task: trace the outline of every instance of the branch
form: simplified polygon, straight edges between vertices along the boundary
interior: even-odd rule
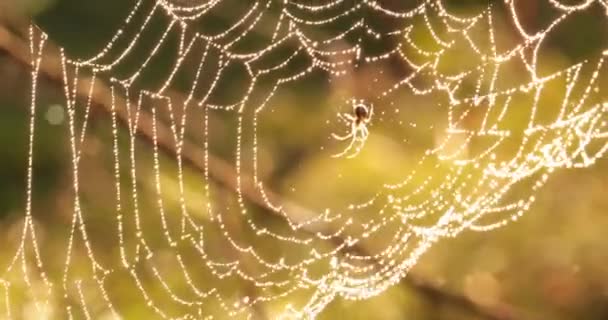
[[[414,289],[437,303],[446,303],[457,306],[485,319],[496,320],[505,320],[514,319],[513,309],[506,305],[499,308],[487,308],[477,305],[467,297],[446,291],[428,281],[409,273],[400,283]],[[32,67],[28,42],[0,24],[0,51],[4,51],[19,63],[28,68]],[[233,167],[223,159],[212,154],[208,154],[208,166],[210,177],[233,191],[237,191],[237,173]],[[59,50],[51,45],[49,49],[52,53],[46,52],[40,67],[40,73],[52,81],[59,83],[63,83],[63,75]],[[181,157],[190,165],[201,172],[205,172],[205,152],[190,141],[185,140],[182,148]],[[112,112],[112,103],[111,88],[97,79],[96,87],[91,97],[92,105],[109,114]],[[241,174],[242,184],[241,193],[248,201],[265,209],[267,213],[278,214],[267,203],[249,181],[251,177]],[[175,156],[177,151],[170,128],[161,123],[157,123],[156,134],[158,146],[166,152]],[[153,121],[152,115],[141,109],[138,127],[138,133],[150,142],[154,140]],[[296,221],[310,217],[312,212],[296,204],[283,201],[290,209],[290,218]],[[82,98],[88,98],[91,81],[91,77],[81,77],[78,82],[77,95]],[[115,110],[119,120],[126,124],[130,120],[126,110]],[[349,249],[363,255],[371,256],[368,249],[358,246]],[[274,201],[281,200],[277,194],[267,189],[266,195]],[[115,103],[119,105],[127,105],[124,97],[115,97]],[[317,227],[308,226],[308,230],[303,230],[313,233],[319,231]],[[321,226],[326,229],[332,226]],[[376,260],[375,264],[380,265]]]

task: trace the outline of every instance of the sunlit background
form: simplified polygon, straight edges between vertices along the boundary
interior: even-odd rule
[[[319,315],[319,319],[548,319],[608,319],[608,161],[600,157],[592,167],[579,169],[556,169],[522,218],[492,232],[465,231],[453,238],[439,240],[423,255],[407,276],[378,296],[362,300],[334,299]],[[120,150],[125,217],[138,210],[148,244],[156,250],[152,259],[135,267],[145,288],[170,315],[192,312],[192,318],[211,316],[221,319],[231,318],[217,302],[207,301],[200,316],[192,311],[198,309],[169,302],[154,272],[160,272],[176,295],[193,296],[181,278],[157,217],[160,199],[168,222],[177,230],[183,223],[180,212],[185,209],[204,226],[222,220],[234,240],[245,247],[255,241],[256,250],[271,261],[290,262],[302,260],[307,253],[276,241],[257,238],[244,221],[286,233],[288,229],[283,218],[269,211],[262,199],[245,194],[247,219],[234,192],[236,170],[253,171],[254,167],[235,168],[235,150],[239,135],[237,118],[229,112],[214,111],[206,128],[201,109],[193,110],[186,132],[195,150],[183,164],[183,188],[179,180],[180,166],[170,146],[155,144],[148,133],[135,134],[133,149],[137,155],[137,181],[129,181],[130,137],[126,123],[118,122],[118,140],[114,141],[112,111],[93,102],[81,150],[79,175],[80,203],[86,215],[87,234],[97,258],[113,272],[104,282],[108,297],[124,319],[158,318],[127,271],[122,269],[117,234],[115,150]],[[419,158],[445,140],[447,121],[446,97],[418,96],[406,90],[387,101],[376,97],[385,88],[413,71],[406,66],[391,61],[349,71],[342,77],[318,72],[279,90],[257,120],[257,175],[273,193],[269,197],[283,198],[303,212],[340,208],[365,201],[385,184],[397,183],[415,168],[418,177],[442,174],[431,166],[417,166]],[[30,247],[24,247],[23,268],[20,256],[14,267],[0,276],[0,319],[113,319],[92,277],[88,251],[78,232],[67,264],[68,240],[74,219],[74,186],[70,146],[69,117],[62,80],[43,72],[38,79],[32,215],[46,275],[63,294],[50,293],[36,266],[36,252]],[[30,19],[49,35],[49,45],[65,47],[68,56],[87,57],[98,50],[114,33],[136,1],[30,0],[1,0],[0,11],[0,270],[6,270],[19,250],[26,213],[30,107],[32,92],[28,29]],[[568,20],[542,48],[540,66],[546,72],[599,56],[608,45],[608,21],[605,2],[600,1]],[[353,159],[331,157],[347,146],[330,136],[348,132],[350,124],[341,123],[335,113],[351,111],[350,97],[375,105],[368,142]],[[181,247],[193,281],[218,290],[231,305],[267,293],[233,276],[221,280],[204,270],[199,253]],[[206,247],[216,261],[238,260],[249,274],[260,274],[260,266],[231,247],[221,230],[210,227]],[[540,30],[554,17],[549,0],[515,0],[527,27]],[[288,297],[254,305],[248,314],[257,319],[274,319],[287,303],[304,304],[310,293],[304,290]],[[244,89],[243,70],[232,70],[215,100],[228,104],[237,102]],[[138,86],[158,86],[176,57],[164,51]],[[517,42],[508,15],[496,0],[496,39]],[[451,9],[464,15],[486,10],[488,1],[449,1]],[[564,88],[552,87],[538,112],[542,115],[556,113]],[[442,60],[445,70],[478,63],[464,51],[456,51]],[[205,181],[203,130],[208,130],[213,171]],[[131,256],[138,245],[133,224],[127,226],[124,248]],[[159,118],[160,126],[170,127],[169,112],[161,107],[143,109]],[[222,30],[231,18],[229,12],[199,27]],[[391,241],[394,231],[389,226],[382,237],[367,243],[366,251]],[[374,208],[358,210],[355,224],[372,220],[378,214]],[[517,131],[526,115],[503,119],[507,127]],[[393,44],[380,41],[365,48],[370,56]],[[336,246],[335,240],[319,240],[310,245],[323,251]],[[529,185],[518,185],[509,197],[516,199],[531,191]],[[411,37],[433,50],[431,37],[420,32]],[[141,47],[130,54],[127,66],[146,58]],[[183,97],[189,93],[184,83],[171,88],[170,95]],[[519,69],[504,71],[515,84],[523,78]],[[167,21],[153,21],[151,34],[161,34]],[[272,27],[260,27],[268,32],[256,35],[261,43],[271,35]],[[228,1],[236,13],[246,1]],[[207,210],[210,204],[222,211],[219,218]],[[156,40],[150,36],[139,41],[152,47]],[[138,200],[131,203],[131,187],[137,190]],[[442,195],[421,192],[420,197],[431,198]],[[314,267],[309,272],[328,272],[324,267]],[[332,229],[339,229],[345,218],[333,223]],[[253,151],[244,150],[242,157],[250,159]],[[39,300],[51,301],[44,307],[36,305]],[[287,273],[277,275],[277,280],[292,276]],[[570,5],[586,1],[559,1]],[[458,148],[464,141],[449,141]],[[61,289],[67,276],[70,287]],[[244,45],[257,46],[252,39]],[[471,127],[479,120],[472,116]],[[391,24],[380,19],[375,24]]]

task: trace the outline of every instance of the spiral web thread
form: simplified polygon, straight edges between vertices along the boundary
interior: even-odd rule
[[[602,0],[588,0],[573,4],[548,0],[554,14],[551,21],[535,32],[525,30],[515,1],[494,2],[468,15],[453,13],[442,0],[413,1],[404,8],[395,1],[347,0],[293,1],[247,0],[247,7],[220,32],[208,33],[202,25],[211,16],[220,14],[232,4],[226,0],[198,1],[139,0],[110,41],[90,58],[70,58],[60,51],[72,168],[72,210],[65,251],[60,276],[51,276],[32,212],[33,164],[35,160],[38,81],[48,38],[36,26],[31,26],[32,88],[26,209],[19,245],[3,276],[6,318],[15,317],[14,288],[25,285],[39,314],[47,313],[76,318],[121,317],[124,312],[108,282],[121,276],[121,286],[136,288],[142,305],[157,317],[187,319],[235,317],[314,318],[335,298],[364,299],[376,296],[403,279],[422,254],[440,239],[454,237],[466,230],[486,232],[520,219],[535,200],[535,195],[556,169],[589,167],[607,151],[605,86],[608,49],[588,59],[551,69],[542,65],[544,43],[569,17],[591,11],[608,15],[608,4]],[[259,167],[257,127],[278,92],[315,74],[337,81],[366,66],[394,63],[407,66],[403,76],[368,97],[348,97],[375,107],[377,115],[369,121],[370,136],[381,135],[382,122],[390,123],[388,112],[400,113],[402,96],[442,97],[434,108],[445,111],[447,120],[434,146],[426,146],[413,168],[397,182],[386,183],[367,198],[340,208],[311,209],[305,218],[292,215],[297,206],[279,201],[264,184]],[[96,240],[90,237],[93,216],[82,203],[82,151],[88,137],[90,111],[102,83],[109,88],[114,182],[114,200],[111,228],[104,230],[106,239],[118,248],[117,260],[96,252]],[[210,173],[211,118],[216,113],[236,118],[235,166],[235,202],[217,201],[213,194],[220,188]],[[204,198],[202,208],[193,209],[188,201],[186,165],[183,154],[189,135],[202,136],[194,145],[203,154],[204,170],[196,175],[203,186],[194,197]],[[228,103],[214,101],[226,72],[239,66],[247,78],[247,87]],[[156,70],[156,56],[168,42],[174,43],[175,59],[158,86],[140,81],[148,70]],[[245,190],[252,190],[284,223],[279,229],[254,220]],[[151,125],[153,150],[147,168],[140,168],[137,143],[143,116]],[[160,123],[166,124],[176,154],[172,166],[163,161]],[[140,179],[151,180],[157,200],[155,208],[142,205]],[[261,239],[300,254],[268,257],[267,248],[255,247]],[[497,22],[500,16],[509,21],[512,34],[508,46],[499,42]],[[175,182],[177,205],[166,204],[167,179]],[[190,77],[185,90],[174,85],[186,62]],[[387,239],[377,250],[355,250],[381,235]],[[214,253],[209,244],[220,238],[230,254]],[[328,119],[334,133],[348,131],[350,124]],[[345,145],[328,137],[324,150],[340,151]],[[384,40],[383,52],[370,53],[364,45]],[[448,59],[465,59],[456,70],[445,70]],[[73,260],[76,249],[87,257],[78,268]],[[392,125],[426,130],[414,121]],[[424,32],[433,43],[419,43],[416,32]],[[166,178],[162,166],[173,167],[175,176]],[[170,260],[171,271],[159,265],[160,258]],[[511,196],[513,189],[524,190],[525,198]],[[381,29],[374,24],[378,18],[390,22]],[[143,222],[142,215],[159,222],[151,226]],[[368,145],[358,140],[357,151],[365,152]],[[261,28],[267,36],[263,40],[253,37]],[[137,49],[148,54],[132,58]],[[186,91],[179,99],[174,97],[177,90]],[[150,27],[157,19],[163,28]],[[505,73],[520,70],[516,78]],[[339,158],[337,164],[353,160]]]

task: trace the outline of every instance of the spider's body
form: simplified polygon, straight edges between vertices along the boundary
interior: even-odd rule
[[[359,124],[363,122],[367,119],[369,115],[367,107],[365,105],[359,104],[360,105],[356,105],[354,109],[354,113],[356,118],[356,123]]]
[[[344,141],[350,139],[349,145],[340,153],[333,155],[333,157],[340,157],[345,156],[348,158],[353,158],[360,152],[369,134],[367,126],[373,114],[373,106],[367,106],[364,104],[359,102],[353,101],[353,109],[352,113],[339,113],[338,115],[340,119],[350,124],[352,130],[347,135],[343,136],[332,134],[333,138],[340,141]],[[354,152],[350,152],[354,149]]]

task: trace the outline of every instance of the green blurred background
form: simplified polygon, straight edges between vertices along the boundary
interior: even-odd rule
[[[454,239],[440,241],[424,255],[408,277],[379,296],[363,301],[334,300],[320,315],[320,319],[598,319],[608,319],[608,196],[608,162],[601,158],[592,168],[557,170],[537,196],[537,201],[521,220],[491,233],[466,232]],[[263,176],[276,191],[286,195],[297,188],[295,198],[306,205],[319,201],[340,207],[343,193],[347,198],[392,178],[395,171],[382,168],[396,163],[407,174],[416,160],[414,149],[421,153],[434,138],[432,132],[393,132],[394,137],[407,136],[406,148],[396,150],[384,141],[371,141],[359,161],[340,168],[354,179],[334,186],[340,196],[316,190],[316,185],[331,169],[325,151],[319,151],[329,133],[324,120],[334,113],[332,105],[359,88],[372,86],[372,75],[381,69],[370,69],[349,80],[356,83],[321,85],[313,79],[301,86],[282,91],[273,104],[282,106],[262,127],[260,140],[265,144],[259,156],[268,167],[261,168]],[[68,136],[62,88],[55,80],[42,77],[38,92],[40,99],[38,110],[33,214],[46,260],[65,255],[65,236],[72,218],[72,189]],[[19,240],[24,211],[26,185],[30,80],[29,70],[6,50],[0,49],[0,242],[0,265],[7,265]],[[17,34],[32,16],[55,43],[64,46],[72,56],[87,56],[112,34],[134,1],[30,0],[1,0],[0,11],[3,26]],[[89,231],[97,252],[111,261],[116,255],[116,247],[102,240],[108,235],[107,225],[114,228],[113,172],[111,122],[107,113],[93,109],[82,162],[82,202],[87,211]],[[546,65],[569,65],[605,50],[608,39],[607,17],[599,4],[575,19],[571,19],[546,48]],[[136,145],[141,169],[138,185],[141,211],[154,210],[157,201],[152,172],[152,144],[142,138]],[[140,319],[151,314],[142,305],[137,288],[123,286],[118,275],[107,284],[114,300],[125,319]],[[59,306],[49,315],[38,314],[32,306],[32,294],[15,284],[11,289],[12,317],[20,319],[65,318]],[[172,156],[161,153],[163,196],[169,212],[179,210],[179,194],[176,177],[177,166]],[[204,212],[197,212],[208,201],[199,197],[204,184],[197,170],[185,166],[187,205],[201,219],[206,219]],[[520,0],[520,8],[530,24],[540,26],[552,16],[546,0]],[[233,140],[235,119],[225,115],[217,115],[212,121],[214,141]],[[407,107],[403,120],[427,118],[430,123],[445,121],[441,113]],[[72,261],[73,275],[87,276],[84,248],[78,248]],[[487,5],[487,1],[449,1],[458,12],[474,12]],[[219,157],[230,160],[233,145],[217,143],[211,149]],[[258,207],[251,210],[253,219],[263,224],[282,224],[273,220]],[[213,184],[228,195],[215,194],[226,207],[238,210],[230,198],[232,191]],[[62,259],[47,266],[50,278],[61,279]],[[241,283],[232,280],[210,285],[246,292]],[[95,298],[91,298],[91,312],[94,319],[108,318],[108,313],[96,313]],[[287,254],[268,243],[267,256]],[[401,104],[409,106],[419,103],[416,97],[404,96]],[[128,139],[123,126],[120,144],[126,155]],[[256,313],[260,318],[271,317],[271,305]],[[210,307],[209,313],[221,318],[228,317]],[[143,224],[153,229],[157,225],[144,217]],[[352,182],[360,179],[371,181],[364,187]],[[19,279],[21,275],[16,273],[3,279]],[[170,275],[171,264],[163,266]],[[155,75],[146,75],[153,84]],[[217,25],[221,26],[222,17],[217,17]],[[246,243],[248,234],[240,240]]]

